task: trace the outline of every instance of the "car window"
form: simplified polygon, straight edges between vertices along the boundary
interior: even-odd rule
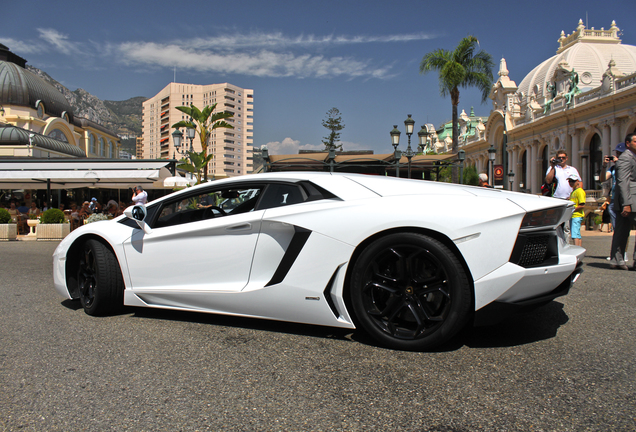
[[[163,202],[153,228],[158,228],[222,217],[227,217],[241,213],[253,211],[263,188],[261,185],[256,187],[230,188],[205,190],[197,194],[187,195],[181,195],[177,198]]]
[[[307,198],[307,194],[300,186],[293,184],[270,184],[265,191],[261,200],[258,205],[259,210],[272,208],[296,204],[304,202]]]

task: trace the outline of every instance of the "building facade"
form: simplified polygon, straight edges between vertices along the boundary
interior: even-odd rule
[[[207,153],[215,155],[208,167],[208,176],[212,178],[222,178],[248,174],[253,171],[252,161],[253,127],[253,90],[241,88],[228,83],[204,85],[177,83],[170,83],[156,95],[143,103],[143,130],[142,153],[144,159],[173,158],[179,159],[184,156],[175,151],[172,134],[175,130],[170,127],[180,121],[189,118],[175,107],[193,105],[200,109],[210,105],[217,104],[215,112],[232,112],[234,117],[224,120],[232,125],[235,129],[217,128],[212,132]],[[200,140],[197,133],[192,143],[195,151],[202,151]],[[189,145],[189,141],[184,137],[185,144]]]
[[[474,134],[460,138],[460,148],[466,150],[466,164],[475,166],[478,171],[488,171],[488,149],[492,146],[496,151],[495,164],[503,164],[505,173],[513,173],[512,190],[539,193],[550,159],[559,150],[565,150],[569,156],[569,164],[577,168],[581,175],[585,189],[600,189],[599,176],[604,155],[612,154],[614,148],[626,135],[636,130],[636,46],[622,45],[617,24],[613,21],[609,29],[587,29],[581,20],[575,30],[567,36],[562,32],[558,40],[559,46],[555,55],[535,67],[518,85],[510,78],[505,59],[501,60],[497,80],[491,90],[493,109],[483,127],[477,127]],[[504,187],[509,188],[508,182],[504,181]]]
[[[43,158],[66,157],[89,157],[117,159],[121,145],[120,140],[115,133],[100,125],[87,119],[76,117],[71,106],[64,96],[52,85],[26,69],[26,60],[14,54],[5,46],[0,44],[0,157],[26,157]]]

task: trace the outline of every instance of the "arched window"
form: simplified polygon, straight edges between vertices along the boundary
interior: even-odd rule
[[[521,160],[522,164],[520,176],[519,181],[520,184],[523,184],[523,187],[520,186],[520,191],[524,193],[527,188],[528,190],[530,186],[527,181],[527,175],[528,151],[524,151],[522,155],[522,159]]]
[[[108,158],[112,159],[113,157],[113,144],[110,140],[108,143]]]
[[[60,141],[68,143],[68,140],[66,136],[61,130],[57,129],[53,129],[48,135],[49,137],[54,139]]]
[[[104,141],[102,137],[100,137],[99,140],[99,156],[104,157],[105,155],[105,145]]]
[[[92,134],[90,134],[89,139],[89,153],[94,154],[96,154],[95,143],[95,136]]]

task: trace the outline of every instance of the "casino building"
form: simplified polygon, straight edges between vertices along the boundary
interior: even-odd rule
[[[29,157],[34,158],[83,157],[106,158],[117,159],[121,143],[115,133],[90,120],[75,116],[72,108],[62,93],[49,83],[27,69],[25,59],[13,53],[5,46],[0,43],[0,157]]]
[[[503,166],[504,178],[499,181],[507,189],[512,185],[512,190],[539,193],[550,160],[560,148],[569,154],[569,164],[577,168],[582,177],[585,190],[601,189],[598,179],[601,168],[603,155],[611,154],[615,146],[624,140],[625,134],[636,132],[636,46],[622,45],[617,24],[613,21],[608,29],[589,29],[580,21],[572,34],[560,34],[556,54],[539,64],[522,79],[519,85],[510,77],[505,59],[501,59],[497,80],[491,90],[493,109],[484,125],[473,129],[473,133],[460,136],[460,148],[466,152],[466,164],[475,166],[478,172],[486,172],[488,168],[488,149],[492,146],[496,151],[495,165]],[[515,176],[507,176],[511,171]]]

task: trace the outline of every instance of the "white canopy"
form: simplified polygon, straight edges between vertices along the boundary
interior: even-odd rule
[[[22,188],[45,189],[50,181],[50,189],[69,189],[87,187],[114,188],[128,188],[137,185],[141,185],[145,188],[165,188],[174,186],[164,186],[163,180],[173,175],[167,167],[175,162],[170,160],[109,160],[88,158],[55,160],[47,159],[25,159],[7,158],[0,161],[0,189],[17,189]]]

